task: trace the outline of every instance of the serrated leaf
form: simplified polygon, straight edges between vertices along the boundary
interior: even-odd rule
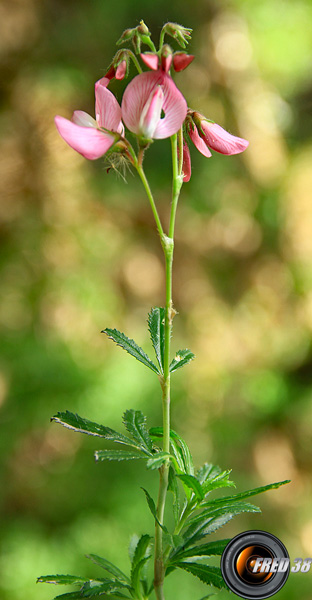
[[[286,480],[284,481],[275,483],[264,486],[259,487],[254,489],[224,497],[202,503],[202,507],[214,506],[214,507],[224,503],[228,503],[236,501],[243,500],[256,495],[275,489],[277,489],[283,485],[290,483],[290,480]]]
[[[180,506],[180,492],[175,471],[171,464],[169,470],[168,487],[168,491],[172,492],[173,494],[173,511],[175,522],[175,524],[177,524],[179,520]]]
[[[195,357],[195,355],[188,349],[182,349],[184,350],[179,350],[176,354],[174,358],[171,362],[169,368],[170,372],[173,372],[182,367],[190,363]]]
[[[132,439],[112,429],[81,417],[68,411],[64,412],[59,412],[50,419],[69,429],[82,433],[103,438],[108,440],[127,445],[132,446],[137,448],[138,446]]]
[[[131,587],[125,584],[120,581],[107,579],[101,583],[91,580],[86,582],[83,586],[80,591],[81,598],[88,598],[97,597],[101,595],[111,595],[123,598],[127,597],[120,591],[123,589],[128,589]]]
[[[165,309],[157,307],[152,309],[148,316],[148,325],[151,339],[159,366],[160,372],[163,373],[164,363],[165,334]]]
[[[86,582],[86,578],[78,577],[80,576],[68,575],[60,575],[56,574],[58,575],[49,575],[38,577],[37,582],[38,583],[48,583],[60,585],[81,585],[85,583]]]
[[[90,554],[86,556],[86,557],[91,560],[91,561],[105,570],[115,577],[117,579],[125,583],[130,583],[130,580],[128,576],[124,573],[116,566],[112,563],[106,559],[94,554]]]
[[[131,564],[133,562],[135,551],[138,544],[139,538],[140,537],[136,534],[133,534],[130,539],[129,545],[128,548],[128,553],[130,560]]]
[[[121,461],[125,460],[142,459],[148,459],[147,455],[142,452],[141,453],[133,451],[129,451],[104,449],[105,450],[100,450],[94,452],[96,461],[112,460]]]
[[[183,438],[173,430],[170,430],[170,442],[173,452],[178,463],[182,471],[187,474],[194,475],[194,470],[192,456],[187,444]],[[150,436],[157,438],[163,438],[163,427],[154,427],[150,429]]]
[[[152,470],[159,469],[168,459],[169,458],[170,460],[170,454],[166,452],[162,451],[158,452],[153,457],[148,459],[147,464],[147,468]]]
[[[143,590],[147,590],[148,586],[146,578],[146,576],[144,573],[144,566],[145,568],[147,562],[151,559],[151,555],[149,555],[139,561],[136,565],[132,572],[131,576],[133,589],[134,589],[138,596],[136,597],[142,597],[141,593],[140,592],[140,582],[141,582],[143,586]]]
[[[139,580],[140,574],[145,564],[150,557],[149,548],[150,550],[151,537],[146,534],[141,536],[137,544],[132,562],[131,571],[131,582],[134,588],[138,595],[140,594],[138,589],[139,585]]]
[[[217,509],[207,512],[204,511],[188,520],[186,524],[187,529],[184,535],[185,541],[184,547],[188,546],[192,543],[199,540],[207,535],[211,534],[229,521],[236,515],[246,512],[261,512],[259,508],[253,505],[250,505],[246,503],[234,503],[231,505],[223,506]]]
[[[142,348],[138,346],[134,340],[129,338],[123,333],[115,329],[107,328],[101,332],[104,333],[108,336],[108,338],[113,340],[118,346],[122,347],[125,351],[154,372],[160,374],[159,370],[152,361],[143,350]]]
[[[161,524],[157,516],[157,511],[155,503],[153,499],[145,488],[140,488],[144,491],[148,505],[153,516],[158,525],[162,528],[165,533],[169,533],[165,525]]]
[[[222,576],[221,570],[217,567],[210,566],[196,563],[188,562],[178,562],[176,566],[187,571],[198,578],[205,583],[209,585],[213,585],[219,589],[223,588],[228,589]]]
[[[211,506],[206,507],[201,513],[192,517],[187,521],[188,525],[196,524],[207,519],[211,517],[219,516],[230,513],[235,515],[247,512],[258,513],[262,511],[257,506],[244,502],[234,502],[230,503],[226,503],[222,504],[217,507]]]
[[[170,558],[170,563],[174,563],[177,561],[184,560],[188,558],[199,557],[221,556],[230,539],[225,539],[223,540],[219,540],[201,545],[185,549],[182,547],[172,554]]]
[[[131,409],[126,411],[123,416],[123,421],[125,426],[127,430],[133,437],[141,447],[144,450],[151,454],[153,449],[153,443],[149,435],[148,431],[146,427],[146,418],[142,412],[138,410]]]
[[[226,487],[235,487],[234,481],[228,480],[232,470],[228,470],[222,471],[218,466],[206,463],[198,471],[196,475],[197,479],[201,481],[202,485],[205,495],[211,491],[215,489]]]
[[[197,479],[194,476],[186,474],[176,476],[182,481],[182,484],[188,488],[194,493],[196,498],[200,501],[204,499],[204,492],[201,485]]]

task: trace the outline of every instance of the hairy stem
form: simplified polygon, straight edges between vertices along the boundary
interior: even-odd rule
[[[172,298],[172,271],[174,244],[174,231],[177,205],[182,183],[181,168],[178,164],[177,135],[175,134],[171,138],[173,179],[172,186],[172,199],[168,237],[164,233],[154,199],[143,169],[141,160],[137,160],[136,167],[145,189],[150,203],[160,237],[165,259],[166,291],[165,316],[164,356],[163,375],[161,380],[162,392],[163,424],[163,451],[170,453],[170,345],[172,329],[172,322],[174,314]],[[163,588],[166,567],[164,559],[163,532],[162,525],[164,521],[166,498],[168,485],[169,461],[166,461],[159,470],[160,478],[157,505],[157,516],[158,522],[155,523],[155,552],[154,575],[154,587],[157,600],[165,600]],[[181,133],[179,133],[179,147],[181,145]]]

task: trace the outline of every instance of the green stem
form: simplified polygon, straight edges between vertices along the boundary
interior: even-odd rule
[[[163,27],[160,34],[159,47],[159,51],[161,51],[162,47],[164,43],[165,32],[166,34],[164,27]]]
[[[164,244],[166,236],[165,236],[159,216],[155,203],[150,187],[145,175],[143,168],[141,164],[138,163],[135,165],[144,187],[151,206],[154,217],[156,224],[161,240],[162,245]]]
[[[166,292],[164,350],[164,356],[163,375],[161,379],[162,391],[163,423],[163,451],[170,453],[170,344],[172,329],[172,322],[174,314],[172,299],[172,271],[174,244],[174,233],[177,204],[182,184],[182,178],[179,171],[177,147],[177,134],[171,136],[173,177],[172,190],[172,200],[169,227],[169,235],[165,236],[152,194],[142,166],[141,161],[137,161],[135,166],[142,181],[150,203],[161,240],[165,258]],[[165,600],[164,596],[163,585],[166,569],[163,544],[163,529],[156,521],[155,526],[155,552],[154,575],[154,587],[157,600]],[[168,484],[169,460],[159,469],[160,478],[157,505],[157,518],[159,523],[163,525]]]
[[[139,74],[141,74],[143,72],[141,67],[135,55],[132,51],[129,50],[129,54]]]

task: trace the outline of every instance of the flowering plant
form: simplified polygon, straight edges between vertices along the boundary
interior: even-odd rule
[[[175,23],[167,23],[161,30],[159,49],[156,49],[147,26],[142,20],[139,26],[125,31],[118,43],[132,43],[135,52],[128,48],[118,51],[104,77],[95,83],[95,118],[80,110],[75,111],[71,121],[60,116],[55,117],[56,127],[63,138],[73,149],[92,161],[105,155],[112,161],[115,155],[120,156],[136,170],[142,182],[152,210],[164,254],[166,279],[165,306],[152,308],[148,316],[148,326],[155,355],[153,361],[134,340],[115,329],[107,328],[102,332],[159,377],[162,394],[163,418],[162,426],[147,428],[146,419],[141,411],[130,409],[123,414],[123,421],[126,432],[121,433],[67,411],[57,413],[52,420],[72,430],[105,439],[122,445],[122,449],[102,449],[95,452],[96,461],[144,459],[147,469],[159,473],[159,491],[156,503],[147,490],[143,489],[154,523],[155,535],[143,534],[132,543],[130,550],[131,567],[129,575],[104,558],[92,554],[88,557],[109,575],[95,580],[71,575],[40,576],[37,581],[78,586],[78,591],[60,595],[58,599],[71,600],[94,597],[147,599],[154,589],[158,600],[164,600],[164,578],[176,569],[182,569],[198,577],[206,584],[221,588],[226,588],[220,569],[207,563],[208,557],[221,555],[229,540],[206,541],[206,537],[228,522],[234,515],[246,512],[259,512],[259,508],[248,502],[249,498],[262,492],[278,487],[286,482],[275,483],[248,491],[211,499],[210,494],[216,490],[233,486],[229,472],[207,462],[198,469],[194,468],[191,453],[185,440],[170,428],[170,398],[171,376],[194,359],[194,354],[188,349],[178,350],[171,359],[171,344],[173,320],[176,313],[172,299],[172,270],[176,211],[182,185],[191,179],[190,140],[205,157],[211,157],[211,149],[225,155],[233,155],[244,151],[249,144],[246,140],[232,135],[196,111],[188,108],[186,101],[171,77],[173,71],[180,72],[189,66],[195,57],[184,52],[192,31]],[[166,234],[143,166],[145,155],[153,140],[170,138],[172,157],[172,198],[168,230]],[[113,78],[120,80],[128,76],[130,60],[139,72],[126,87],[120,106],[108,87]],[[168,492],[172,493],[174,526],[170,528],[165,511]],[[184,51],[175,51],[165,42],[165,36],[170,36]],[[127,130],[135,137],[136,149],[130,141]],[[153,558],[154,572],[152,577],[149,568]],[[143,71],[137,55],[148,70]],[[148,46],[149,51],[142,53],[142,45]]]

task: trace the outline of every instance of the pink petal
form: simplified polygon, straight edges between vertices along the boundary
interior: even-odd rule
[[[147,72],[137,75],[128,85],[124,93],[121,107],[123,120],[129,130],[140,136],[140,121],[142,112],[151,94],[157,86],[161,86],[164,94],[163,104],[162,108],[165,114],[164,118],[160,119],[153,135],[154,139],[161,139],[169,137],[178,131],[182,124],[185,118],[187,110],[186,102],[180,91],[178,90],[170,76],[166,75],[163,71],[159,70],[155,72]]]
[[[111,131],[117,131],[120,125],[121,119],[121,110],[119,105],[114,95],[104,86],[99,82],[97,83],[100,84],[96,86],[96,104],[95,106],[96,118],[98,126]]]
[[[199,133],[207,145],[214,150],[225,155],[234,155],[243,152],[248,147],[249,143],[247,140],[237,137],[232,135],[217,124],[202,120],[201,123],[202,133]]]
[[[88,159],[93,160],[97,159],[106,153],[108,149],[112,146],[115,140],[114,136],[98,130],[98,129],[91,127],[81,126],[60,116],[55,116],[55,122],[56,126],[61,136],[68,144],[68,145]]]
[[[104,77],[103,77],[95,83],[95,94],[99,86],[107,87],[110,82],[110,78],[106,76]]]
[[[158,55],[153,53],[146,53],[144,54],[140,54],[142,60],[149,68],[153,70],[157,70],[158,68]]]
[[[96,120],[87,113],[83,111],[74,111],[73,115],[72,120],[74,123],[83,127],[93,127],[97,128],[97,125]]]
[[[187,143],[184,140],[183,147],[183,159],[182,168],[183,178],[183,182],[187,182],[190,180],[191,176],[191,160],[189,148]]]
[[[147,139],[152,139],[154,135],[156,129],[161,116],[161,112],[163,104],[164,98],[164,94],[162,90],[161,86],[157,86],[151,93],[142,111],[139,125],[140,135]]]
[[[187,131],[192,141],[198,150],[206,157],[210,157],[212,156],[210,151],[203,139],[200,136],[197,129],[196,125],[193,123],[188,123],[187,126]]]
[[[169,72],[172,62],[172,56],[171,52],[168,56],[164,55],[161,57],[161,65],[163,70],[167,73]]]
[[[181,52],[178,52],[173,55],[173,65],[175,72],[179,72],[185,69],[193,60],[195,58],[194,55],[189,55],[185,53]]]
[[[116,80],[120,80],[124,79],[127,69],[127,64],[126,60],[123,60],[117,67],[115,76]]]

